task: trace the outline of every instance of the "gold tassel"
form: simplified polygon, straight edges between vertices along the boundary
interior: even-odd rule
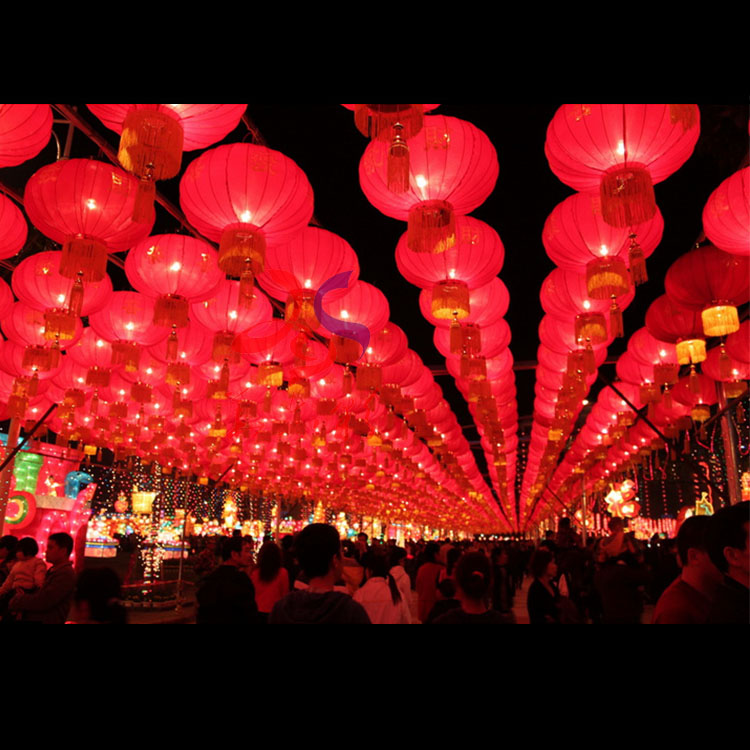
[[[221,369],[220,377],[218,383],[218,389],[223,392],[227,392],[229,387],[230,379],[230,371],[228,361],[225,361]]]
[[[264,404],[263,408],[266,413],[270,413],[272,404],[272,389],[269,387],[264,395]]]
[[[463,338],[461,325],[458,321],[457,317],[455,315],[450,327],[450,348],[451,354],[455,354],[459,355],[463,353]]]
[[[732,365],[731,360],[726,350],[724,342],[723,341],[720,347],[719,365],[720,375],[723,380],[730,380],[732,377]]]
[[[610,309],[610,335],[615,338],[620,338],[624,337],[624,329],[623,314],[617,303],[616,298],[613,297],[612,301],[612,305]]]
[[[409,189],[410,167],[409,148],[404,136],[403,127],[400,123],[393,126],[393,140],[389,148],[387,165],[388,171],[388,187],[390,191],[398,194],[407,193]]]
[[[629,264],[631,276],[634,285],[638,286],[648,281],[648,277],[644,252],[637,242],[636,233],[629,236],[630,241],[629,252]]]
[[[251,308],[255,301],[255,275],[252,269],[252,263],[247,260],[245,269],[240,278],[239,297],[239,303],[240,307],[247,309]]]
[[[90,408],[89,413],[94,416],[98,415],[99,411],[100,401],[97,393],[92,398],[90,404]]]
[[[344,394],[347,395],[352,393],[354,388],[354,377],[352,372],[347,367],[344,373],[343,378],[343,382]]]
[[[218,262],[220,269],[229,276],[241,278],[249,262],[255,273],[260,273],[264,270],[266,250],[267,245],[262,230],[247,223],[241,228],[229,228],[223,232],[220,242]]]
[[[139,179],[133,213],[133,222],[146,224],[153,220],[155,212],[154,203],[156,195],[156,187],[151,168],[147,173]]]
[[[38,396],[39,377],[37,372],[35,371],[29,382],[27,394],[31,398]]]
[[[671,389],[667,385],[663,392],[663,406],[665,410],[671,410],[673,406],[672,396],[671,395]]]
[[[697,373],[694,365],[691,365],[691,368],[689,376],[689,390],[693,395],[700,396],[701,394],[701,388],[700,379]]]
[[[69,312],[77,317],[81,316],[84,298],[83,273],[79,271],[71,289],[68,308]]]
[[[186,328],[188,325],[189,303],[186,298],[176,295],[162,295],[157,300],[154,308],[153,325],[161,327],[169,327]]]
[[[656,403],[654,401],[650,401],[648,404],[648,416],[649,420],[653,421],[654,420],[656,415],[655,414]]]
[[[652,179],[649,170],[643,167],[617,165],[606,172],[602,179],[600,195],[603,220],[611,226],[622,228],[646,222],[654,217],[657,209]]]
[[[166,352],[167,359],[172,362],[176,361],[178,358],[178,346],[177,325],[172,325],[172,331],[167,341]]]
[[[97,282],[103,280],[106,274],[107,262],[107,248],[105,244],[93,238],[79,236],[67,240],[63,245],[60,258],[59,273],[66,278],[73,279],[80,275],[84,282]]]
[[[454,212],[451,204],[445,201],[424,201],[410,210],[408,221],[408,245],[411,251],[440,254],[456,245],[456,229]]]
[[[589,344],[584,351],[583,360],[583,364],[584,372],[589,375],[595,374],[597,370],[594,350],[590,344]]]

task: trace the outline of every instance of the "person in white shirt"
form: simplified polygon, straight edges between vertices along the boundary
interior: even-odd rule
[[[367,582],[355,593],[354,600],[363,606],[373,624],[381,624],[400,625],[411,624],[411,616],[407,600],[403,597],[390,570],[390,561],[387,549],[375,548],[368,553],[365,563]]]

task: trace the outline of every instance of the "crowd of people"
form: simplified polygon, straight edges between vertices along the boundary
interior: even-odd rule
[[[646,601],[653,605],[653,624],[745,624],[750,622],[750,503],[746,502],[723,509],[713,516],[694,516],[682,523],[675,541],[655,537],[645,545],[629,533],[622,519],[610,519],[608,535],[585,543],[566,518],[539,543],[524,541],[498,542],[479,541],[407,542],[404,548],[359,534],[357,541],[341,541],[336,528],[323,524],[312,524],[293,537],[284,537],[278,545],[268,537],[257,552],[252,538],[209,538],[190,560],[197,579],[197,624],[516,624],[517,594],[524,590],[529,624],[641,624]],[[125,624],[127,620],[119,576],[109,568],[87,568],[77,575],[70,560],[74,540],[66,533],[49,536],[43,562],[36,539],[8,536],[0,538],[0,616],[3,624]]]

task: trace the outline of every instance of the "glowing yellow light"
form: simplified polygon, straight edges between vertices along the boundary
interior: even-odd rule
[[[248,210],[245,211],[240,214],[240,221],[244,223],[250,223],[252,218],[252,213]]]
[[[176,261],[168,268],[172,271],[176,272],[180,271],[182,267],[180,262]]]
[[[93,210],[97,208],[97,204],[95,200],[93,199],[89,199],[86,201],[86,205],[88,208]]]

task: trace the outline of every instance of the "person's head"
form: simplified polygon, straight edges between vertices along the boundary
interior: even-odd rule
[[[447,571],[448,575],[452,575],[454,569],[456,565],[462,554],[461,549],[456,547],[451,547],[448,551],[446,558]]]
[[[0,538],[0,561],[11,560],[15,558],[18,542],[17,536],[7,535]]]
[[[676,539],[678,560],[683,569],[696,567],[706,560],[714,567],[710,560],[707,549],[707,541],[708,533],[712,525],[712,519],[708,516],[694,516],[689,518],[681,525]]]
[[[363,532],[360,532],[357,538],[359,543],[362,544],[367,545],[368,541],[369,538],[367,534]]]
[[[720,571],[733,579],[746,586],[750,586],[750,502],[744,502],[721,510],[712,517],[712,526],[708,535],[708,552],[712,561]]]
[[[455,575],[456,585],[459,592],[465,598],[477,602],[484,600],[487,596],[492,584],[491,567],[488,558],[482,552],[470,552],[463,555],[459,560],[456,566]]]
[[[398,604],[402,599],[401,594],[395,581],[390,572],[391,567],[390,549],[386,546],[371,549],[365,557],[363,563],[365,567],[368,580],[372,578],[384,578],[388,582],[391,593],[392,601],[394,605]]]
[[[18,543],[16,554],[17,558],[21,561],[33,558],[38,554],[39,548],[35,539],[31,537],[24,537]]]
[[[291,535],[285,535],[281,540],[281,547],[282,551],[286,552],[290,552],[294,544],[294,537]]]
[[[240,537],[230,537],[221,539],[221,556],[224,563],[238,567],[245,567],[252,562],[252,545]]]
[[[70,619],[75,622],[84,623],[119,624],[125,624],[127,615],[126,610],[120,602],[121,592],[120,578],[111,568],[85,569],[77,579]]]
[[[558,524],[558,532],[563,531],[569,531],[571,527],[571,522],[569,517],[561,518]]]
[[[538,580],[545,578],[553,579],[557,571],[552,553],[546,549],[540,548],[533,556],[530,563],[530,571],[533,577]]]
[[[620,533],[624,530],[624,519],[617,517],[612,517],[609,521],[608,526],[609,532],[613,535]]]
[[[295,555],[304,574],[311,580],[317,578],[328,578],[337,579],[341,572],[341,544],[338,532],[334,527],[323,524],[314,524],[307,527],[300,532],[295,541]]]
[[[426,546],[424,552],[424,557],[427,562],[435,562],[435,560],[439,554],[440,550],[439,545],[435,542],[429,542]]]
[[[455,598],[456,592],[456,587],[453,579],[446,578],[438,584],[438,591],[440,595],[443,599],[451,599]]]
[[[407,554],[406,550],[397,546],[394,546],[389,549],[390,555],[390,566],[393,567],[404,564]]]
[[[345,540],[341,542],[342,550],[342,555],[347,558],[354,559],[356,556],[356,550],[355,546],[353,542],[349,540]]]
[[[281,550],[274,542],[267,542],[262,546],[258,556],[258,564],[259,574],[261,581],[268,583],[272,582],[278,574],[282,566],[282,555]]]
[[[51,534],[48,540],[45,557],[48,562],[54,566],[66,562],[72,553],[74,545],[72,537],[68,533],[60,532],[61,533]]]

